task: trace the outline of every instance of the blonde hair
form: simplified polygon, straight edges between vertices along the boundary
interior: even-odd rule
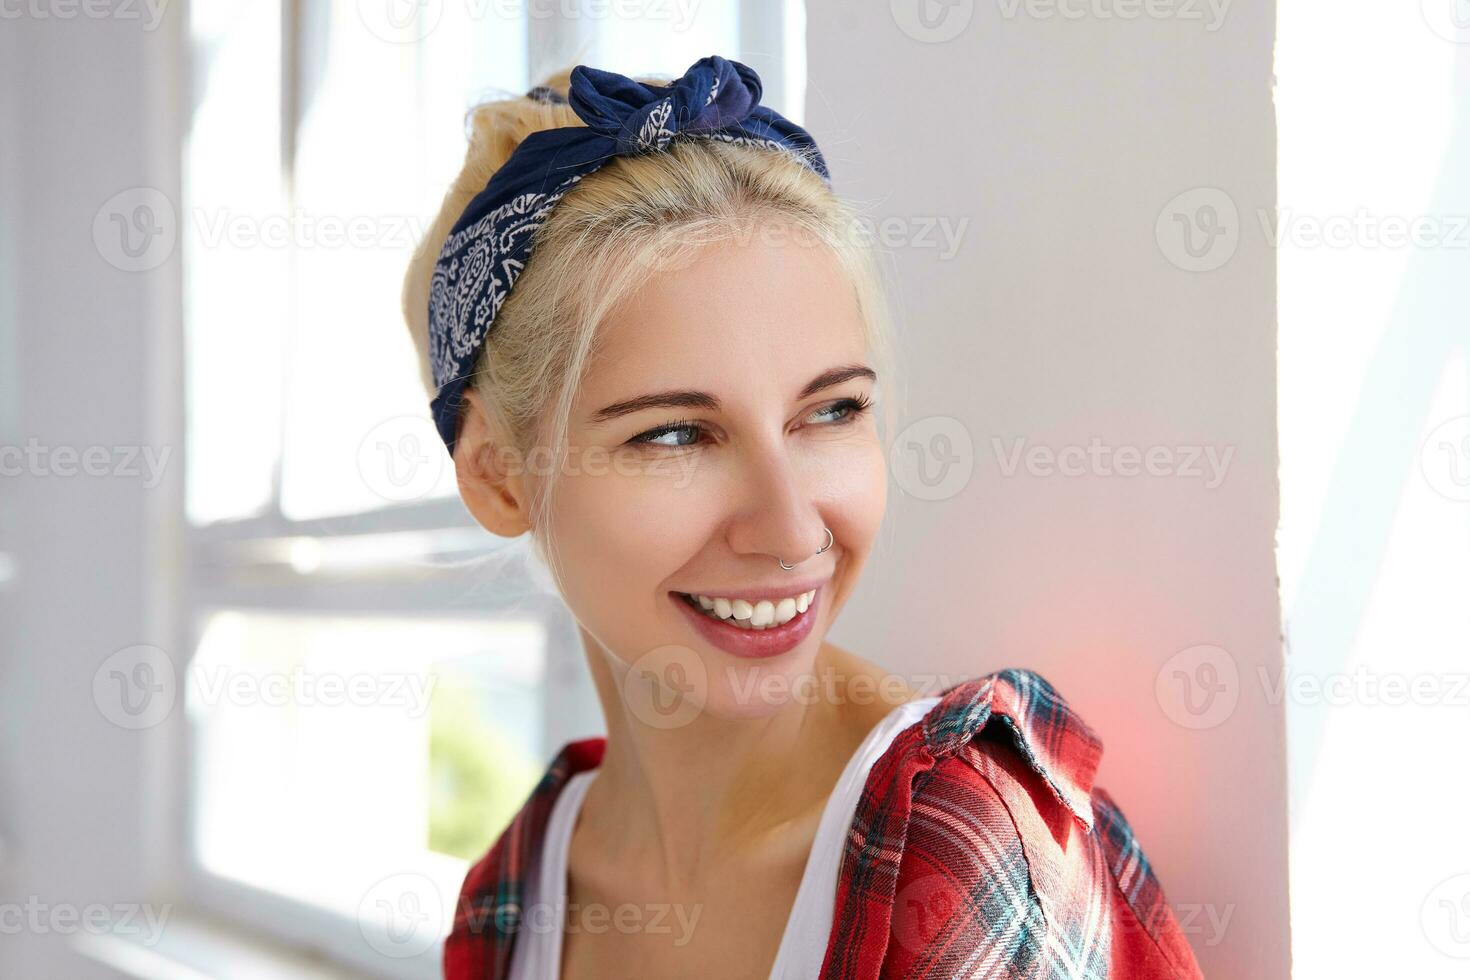
[[[581,180],[559,202],[535,234],[533,253],[501,308],[477,360],[470,385],[485,404],[491,430],[526,460],[535,446],[549,447],[551,461],[565,453],[573,399],[595,348],[598,326],[614,307],[662,269],[676,268],[704,246],[734,238],[753,220],[776,221],[828,246],[854,285],[870,359],[884,393],[892,391],[894,356],[889,315],[874,252],[856,234],[859,215],[791,151],[711,139],[676,139],[665,152],[615,158]],[[517,96],[482,102],[467,112],[468,147],[463,165],[408,265],[402,292],[403,311],[419,357],[426,392],[435,394],[428,353],[427,321],[430,280],[441,246],[466,206],[527,135],[543,129],[585,125],[569,106]],[[554,570],[555,547],[543,535],[555,481],[552,476],[531,506],[532,538]],[[568,68],[540,83],[565,95],[571,78]],[[876,398],[886,432],[892,429],[892,397]]]

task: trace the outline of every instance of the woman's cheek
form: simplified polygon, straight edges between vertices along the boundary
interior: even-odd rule
[[[626,468],[593,475],[583,474],[563,478],[554,507],[563,595],[578,617],[606,643],[624,645],[657,638],[640,635],[666,611],[663,585],[700,546],[700,537],[708,523],[695,509],[709,504],[690,486],[675,486],[675,480],[653,475],[645,468],[636,472]]]

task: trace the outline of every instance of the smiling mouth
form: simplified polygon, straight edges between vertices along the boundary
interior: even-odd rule
[[[780,628],[802,620],[807,614],[817,590],[813,590],[776,601],[764,600],[754,603],[741,600],[728,600],[721,598],[700,597],[676,591],[677,596],[693,609],[712,621],[740,629],[756,632]]]

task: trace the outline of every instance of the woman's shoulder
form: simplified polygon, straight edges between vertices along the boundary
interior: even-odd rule
[[[854,841],[887,840],[893,892],[876,895],[857,883],[872,872],[879,850],[857,848],[845,894],[848,918],[887,913],[884,975],[946,975],[979,957],[999,958],[1012,972],[996,967],[996,976],[1107,975],[1137,977],[1198,977],[1198,967],[1131,828],[1113,799],[1093,782],[1103,749],[1098,736],[1044,677],[1034,671],[1012,668],[979,677],[945,690],[923,719],[895,744],[854,823]],[[852,932],[872,931],[870,922]]]
[[[451,928],[444,945],[443,964],[445,980],[481,980],[506,976],[513,944],[525,913],[526,893],[536,854],[557,799],[574,775],[600,765],[606,742],[604,738],[594,737],[567,743],[554,758],[516,815],[480,859],[472,864],[463,880],[453,913]]]

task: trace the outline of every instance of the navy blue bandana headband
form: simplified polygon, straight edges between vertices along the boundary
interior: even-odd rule
[[[690,135],[793,152],[830,186],[826,163],[808,131],[758,103],[763,88],[756,72],[743,64],[712,55],[695,62],[682,77],[665,86],[650,86],[619,74],[578,65],[571,72],[568,99],[541,85],[526,94],[539,101],[567,103],[587,125],[542,130],[529,135],[468,205],[448,235],[435,264],[429,294],[428,329],[432,376],[438,393],[430,403],[435,425],[452,456],[462,395],[478,353],[514,283],[530,257],[534,235],[559,200],[580,180],[614,158],[666,150],[675,136]]]

